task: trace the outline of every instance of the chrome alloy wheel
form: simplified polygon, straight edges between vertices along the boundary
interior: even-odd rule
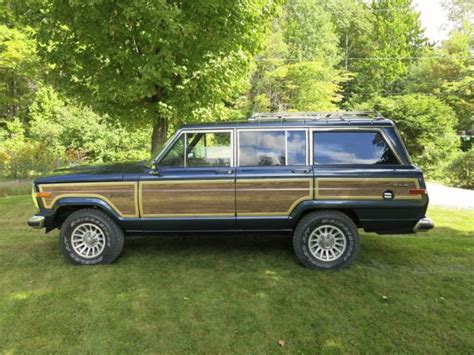
[[[313,230],[308,239],[308,243],[311,254],[317,259],[324,262],[329,262],[339,259],[346,249],[347,242],[344,234],[340,229],[333,225],[322,225]]]
[[[82,223],[73,230],[71,238],[71,242],[73,250],[79,255],[84,258],[90,259],[94,258],[98,256],[104,251],[106,244],[106,238],[104,233],[102,229],[96,225],[91,223]]]

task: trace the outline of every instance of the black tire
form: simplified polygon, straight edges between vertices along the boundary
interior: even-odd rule
[[[294,250],[299,261],[305,266],[312,269],[322,270],[339,269],[349,266],[357,257],[360,247],[360,240],[357,228],[353,221],[346,214],[336,211],[321,211],[307,214],[300,220],[294,232],[293,239],[293,244]],[[324,234],[328,230],[335,234],[339,241],[329,240],[324,239],[319,246],[320,241],[314,233]],[[330,246],[336,243],[344,243],[342,239],[346,240],[344,246],[337,246],[337,250]],[[327,248],[337,251],[329,255],[329,251],[321,251],[327,247]],[[322,260],[325,254],[335,260]],[[310,242],[313,248],[310,248]],[[325,229],[327,225],[329,229]]]
[[[60,231],[59,241],[60,247],[67,261],[73,264],[80,265],[109,264],[116,260],[122,252],[124,244],[124,234],[121,228],[107,214],[100,210],[87,208],[79,210],[69,215],[62,225]],[[81,227],[87,228],[94,228],[100,234],[101,242],[101,247],[93,251],[98,253],[89,257],[85,257],[79,253],[82,248],[78,247],[74,248],[72,242],[73,232]]]

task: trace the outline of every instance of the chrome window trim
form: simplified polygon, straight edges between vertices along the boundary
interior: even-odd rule
[[[240,154],[240,132],[258,132],[262,131],[266,132],[271,131],[283,131],[285,134],[285,165],[269,165],[268,167],[281,166],[279,167],[290,166],[286,163],[288,162],[287,155],[287,145],[288,131],[301,131],[305,132],[306,136],[306,147],[308,150],[308,133],[309,127],[293,127],[289,128],[282,126],[283,127],[261,128],[236,128],[236,145],[235,143],[236,157],[235,161],[236,163],[235,167],[240,167],[240,160],[239,162]],[[309,160],[308,151],[306,151],[305,161],[306,165],[304,166],[309,166]],[[256,165],[254,166],[242,166],[245,167],[263,167]]]
[[[394,131],[398,139],[400,144],[401,144],[407,158],[408,162],[409,165],[413,165],[413,162],[409,153],[407,149],[404,141],[402,138],[398,129],[394,127]]]
[[[400,157],[391,140],[385,133],[383,129],[386,126],[356,127],[351,127],[347,126],[343,127],[317,127],[299,126],[287,127],[283,126],[281,127],[274,127],[268,128],[264,127],[252,128],[236,128],[208,129],[191,129],[181,128],[177,130],[173,137],[161,150],[153,161],[159,165],[162,158],[163,158],[179,139],[183,133],[187,132],[191,133],[216,132],[234,132],[231,135],[231,143],[234,154],[231,157],[231,168],[239,167],[239,133],[243,131],[249,131],[253,132],[264,131],[306,131],[306,143],[307,147],[306,156],[306,166],[315,166],[314,162],[313,145],[314,132],[321,131],[374,131],[380,133],[385,141],[396,157],[400,165],[405,166],[407,165]]]
[[[222,168],[234,168],[234,154],[235,148],[234,141],[235,143],[234,134],[235,129],[230,128],[216,129],[191,129],[181,128],[175,133],[174,137],[169,142],[158,154],[154,162],[159,166],[160,162],[173,147],[180,138],[184,133],[184,155],[186,155],[187,139],[187,134],[200,133],[229,133],[230,135],[231,154],[230,157],[230,166],[222,167]],[[187,169],[198,168],[206,168],[206,166],[200,167],[188,167],[186,163],[186,156],[184,156],[184,164],[183,168],[189,168]],[[221,168],[221,167],[214,167],[217,168]]]
[[[394,147],[392,142],[389,138],[385,133],[383,129],[378,127],[324,127],[320,128],[311,128],[310,131],[311,146],[310,151],[311,156],[310,159],[311,165],[314,166],[323,165],[314,163],[314,143],[313,145],[314,137],[314,133],[320,131],[324,132],[331,131],[361,131],[376,132],[380,133],[382,137],[391,150],[394,155],[397,159],[399,164],[402,166],[406,166],[408,164],[405,164]],[[355,165],[359,165],[363,166],[365,164],[353,164]],[[344,165],[343,163],[338,165]],[[378,165],[380,167],[384,165]]]

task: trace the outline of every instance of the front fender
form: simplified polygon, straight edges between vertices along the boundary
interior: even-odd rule
[[[79,206],[90,207],[97,207],[105,211],[111,217],[118,222],[122,220],[122,219],[114,208],[113,208],[105,201],[99,198],[89,197],[64,197],[55,202],[54,209],[56,213],[60,208],[65,207],[70,207],[68,206],[75,207]]]

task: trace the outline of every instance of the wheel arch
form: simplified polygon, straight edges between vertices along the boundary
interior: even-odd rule
[[[59,200],[55,203],[54,210],[54,217],[51,229],[60,228],[62,224],[69,215],[79,210],[83,209],[92,208],[96,208],[104,212],[117,223],[120,223],[120,218],[116,211],[105,201],[101,199],[97,198],[88,198],[70,197],[66,197]]]
[[[313,212],[322,211],[337,211],[343,213],[351,219],[355,224],[358,228],[362,228],[361,223],[358,215],[355,209],[350,206],[342,205],[338,203],[322,201],[305,201],[298,205],[293,211],[290,216],[292,227],[295,228],[299,221],[306,215]]]

